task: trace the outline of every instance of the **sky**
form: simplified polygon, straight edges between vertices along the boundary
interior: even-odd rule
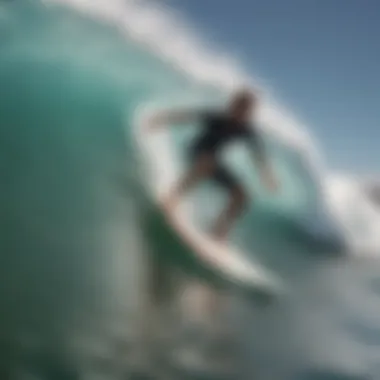
[[[224,51],[231,52],[253,76],[263,79],[280,103],[286,106],[305,124],[318,141],[328,165],[334,169],[359,173],[380,173],[380,154],[379,149],[380,139],[380,0],[168,0],[174,8],[182,11],[203,36]]]

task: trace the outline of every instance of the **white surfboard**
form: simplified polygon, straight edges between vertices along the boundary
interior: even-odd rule
[[[219,243],[193,223],[191,202],[184,202],[173,210],[169,210],[162,205],[161,200],[177,181],[181,172],[179,160],[175,157],[167,130],[153,131],[148,131],[143,122],[138,125],[137,132],[137,140],[144,171],[144,178],[147,182],[149,194],[165,216],[170,226],[181,239],[190,249],[196,258],[200,260],[230,282],[246,291],[261,292],[274,295],[283,289],[278,279],[257,263],[253,262],[252,258],[248,258],[242,252],[228,244]]]

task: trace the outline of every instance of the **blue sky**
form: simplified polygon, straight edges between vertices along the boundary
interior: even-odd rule
[[[237,56],[251,72],[265,79],[283,104],[287,106],[305,122],[319,141],[329,165],[335,168],[359,172],[380,172],[380,48],[380,0],[169,0],[173,7],[184,12],[191,21],[200,27],[201,33],[221,47]]]

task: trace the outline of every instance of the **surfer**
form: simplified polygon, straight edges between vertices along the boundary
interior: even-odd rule
[[[184,111],[178,110],[166,111],[158,114],[150,120],[149,127],[153,129],[168,125],[189,123],[198,121],[203,126],[201,133],[192,143],[189,150],[190,165],[189,169],[164,199],[164,204],[168,209],[172,210],[176,207],[183,196],[203,180],[210,179],[227,191],[229,198],[228,205],[218,217],[211,232],[214,238],[222,241],[226,239],[233,224],[246,208],[248,199],[247,193],[243,186],[236,177],[226,166],[221,163],[220,155],[228,143],[238,140],[247,142],[255,162],[257,163],[261,180],[269,191],[275,191],[277,187],[277,181],[270,164],[258,131],[250,120],[255,118],[259,104],[259,99],[255,93],[245,89],[239,91],[232,96],[226,109],[219,111]]]

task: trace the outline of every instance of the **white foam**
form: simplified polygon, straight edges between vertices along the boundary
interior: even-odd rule
[[[202,85],[218,88],[222,92],[228,92],[239,86],[256,83],[232,58],[217,52],[203,41],[185,21],[183,17],[158,1],[128,0],[42,0],[47,5],[59,4],[69,6],[86,15],[116,27],[130,39],[132,38],[155,52],[157,56],[166,61]],[[380,249],[380,215],[372,206],[358,184],[357,180],[343,175],[330,172],[323,163],[316,145],[303,125],[292,115],[266,94],[260,117],[266,132],[290,146],[302,155],[316,181],[324,198],[331,217],[354,252],[366,252],[372,254]]]

